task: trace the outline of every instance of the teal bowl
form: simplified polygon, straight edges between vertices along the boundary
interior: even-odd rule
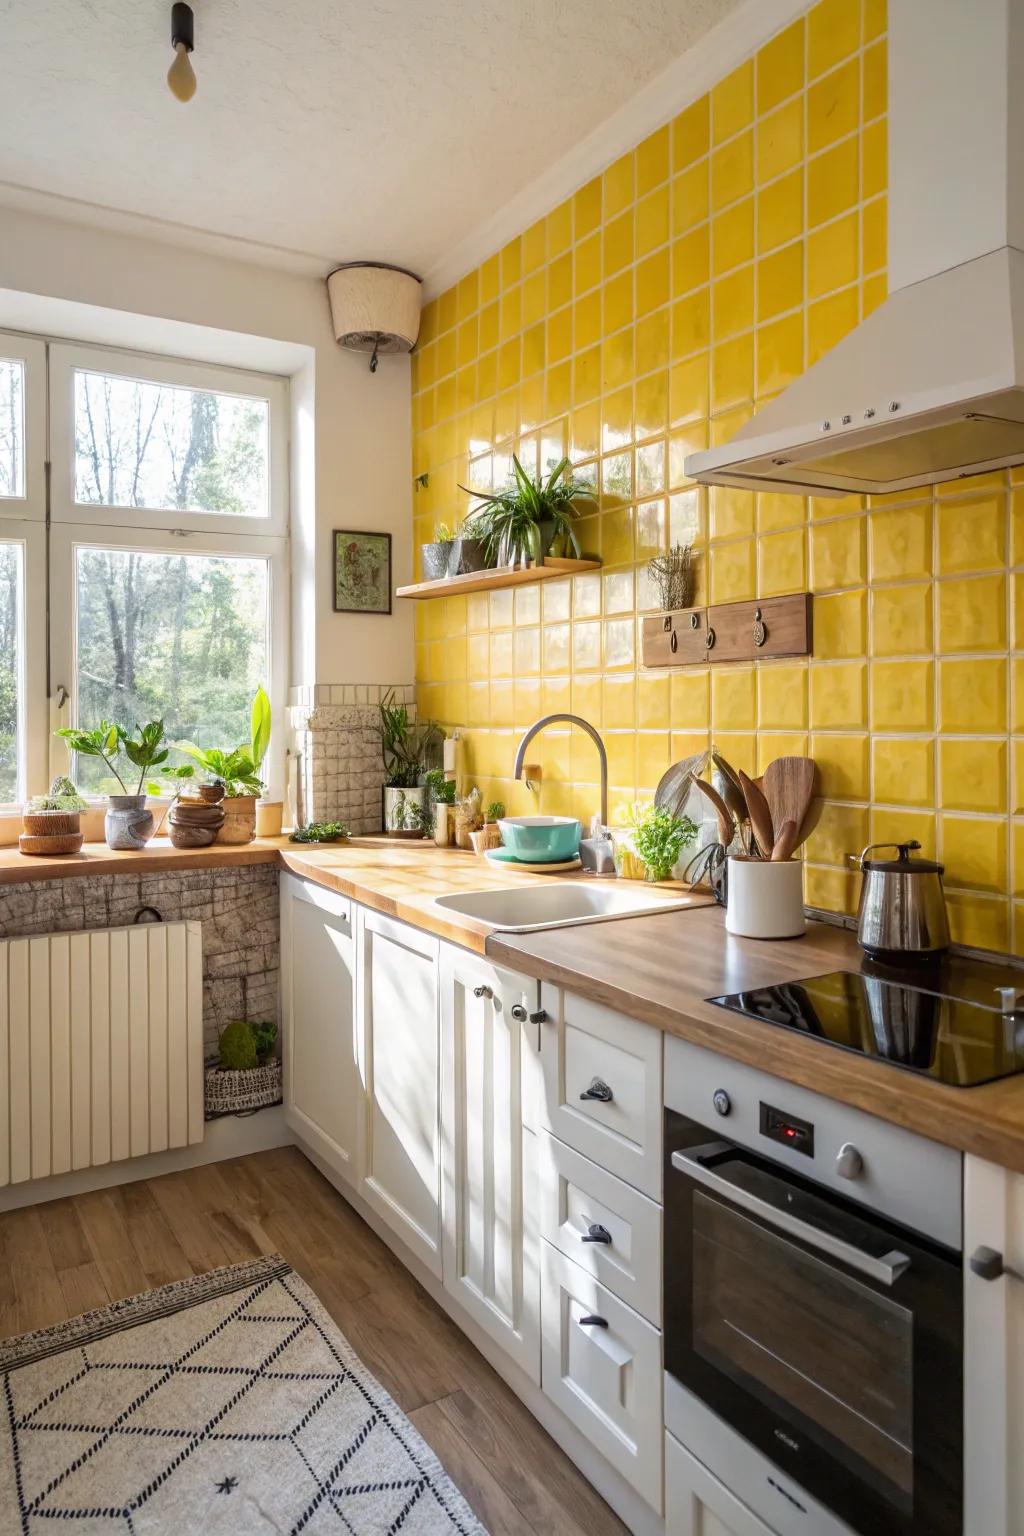
[[[582,828],[578,819],[558,816],[507,817],[498,822],[504,845],[517,859],[526,862],[554,862],[570,860],[578,854]]]

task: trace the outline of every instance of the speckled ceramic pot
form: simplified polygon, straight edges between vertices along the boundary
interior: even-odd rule
[[[105,836],[108,847],[114,850],[142,850],[154,832],[154,816],[146,807],[146,794],[132,795],[110,795],[104,821]]]

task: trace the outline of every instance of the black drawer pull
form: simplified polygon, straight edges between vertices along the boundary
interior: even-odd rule
[[[607,1103],[613,1102],[613,1093],[611,1088],[599,1078],[595,1077],[588,1088],[581,1092],[580,1100],[592,1100]]]
[[[603,1225],[596,1223],[589,1224],[587,1233],[581,1235],[581,1241],[585,1243],[597,1243],[611,1246],[612,1240],[611,1235]]]
[[[609,1327],[606,1319],[597,1315],[586,1315],[579,1319],[580,1326],[586,1327],[590,1326],[605,1328]]]

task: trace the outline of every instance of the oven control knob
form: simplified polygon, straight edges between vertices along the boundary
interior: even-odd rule
[[[863,1171],[863,1157],[855,1146],[848,1142],[842,1145],[837,1153],[835,1166],[837,1174],[844,1179],[857,1179]]]
[[[722,1116],[727,1116],[731,1110],[731,1101],[728,1093],[723,1089],[717,1089],[713,1095],[713,1104],[717,1113]]]

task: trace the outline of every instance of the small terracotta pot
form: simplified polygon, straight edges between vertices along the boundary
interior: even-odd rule
[[[172,806],[168,815],[168,833],[173,846],[184,849],[208,846],[213,843],[225,820],[225,814],[221,805],[200,798],[182,797]]]
[[[225,796],[222,802],[225,818],[223,825],[217,836],[217,841],[222,844],[245,844],[252,841],[256,834],[256,796]]]

